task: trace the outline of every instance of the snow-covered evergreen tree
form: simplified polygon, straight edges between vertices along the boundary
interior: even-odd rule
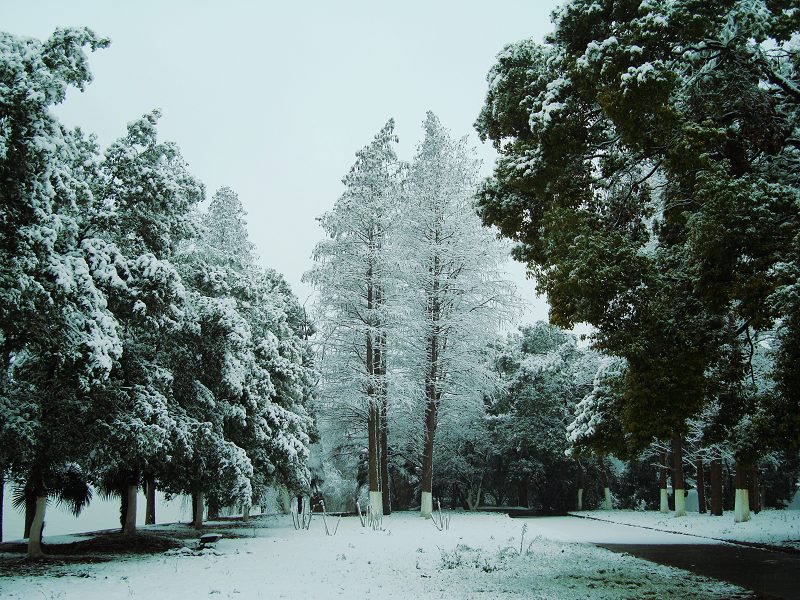
[[[91,425],[103,414],[95,393],[104,383],[121,352],[118,326],[91,266],[96,257],[91,241],[87,239],[86,219],[97,207],[89,182],[96,167],[94,144],[79,132],[66,131],[54,117],[51,106],[64,100],[68,87],[83,88],[91,79],[84,47],[94,50],[109,43],[87,29],[58,29],[46,42],[0,33],[0,220],[0,341],[4,369],[0,381],[0,425],[3,468],[24,484],[35,501],[35,513],[29,539],[28,556],[38,557],[47,496],[56,489],[55,480],[72,462],[85,460],[99,432]]]
[[[316,379],[311,352],[306,339],[308,326],[301,308],[280,274],[257,267],[245,226],[245,213],[237,195],[227,187],[217,192],[203,218],[203,233],[180,251],[179,267],[189,290],[188,297],[191,313],[182,338],[192,351],[176,348],[176,361],[181,367],[179,400],[190,432],[186,453],[181,459],[187,470],[174,485],[183,491],[207,497],[212,514],[222,505],[241,505],[245,510],[261,497],[265,484],[278,482],[300,491],[308,488],[308,446],[316,431],[307,409],[315,392]],[[206,403],[195,404],[192,398],[205,397]]]
[[[440,405],[459,402],[459,398],[479,393],[486,385],[485,374],[478,367],[486,343],[510,314],[515,301],[512,285],[505,279],[501,268],[508,256],[506,247],[498,241],[492,231],[483,227],[472,206],[477,182],[478,162],[463,140],[453,140],[434,114],[429,112],[423,125],[424,138],[409,169],[396,246],[402,257],[402,274],[406,295],[403,302],[407,314],[404,326],[408,352],[404,360],[417,397],[423,402],[425,418],[422,460],[422,516],[430,517],[432,509],[432,494],[434,443]]]
[[[574,491],[581,488],[579,463],[567,456],[568,442],[565,431],[572,418],[575,407],[591,388],[599,360],[595,352],[578,348],[576,338],[554,326],[540,322],[520,329],[519,333],[510,335],[498,349],[493,367],[499,378],[497,390],[487,397],[488,429],[492,443],[492,461],[500,468],[494,471],[504,479],[509,494],[519,506],[533,506],[541,510],[568,510],[574,508]]]
[[[357,427],[366,427],[368,446],[368,482],[372,511],[383,512],[387,506],[382,491],[389,492],[381,487],[382,455],[385,461],[387,450],[386,438],[388,329],[391,319],[388,297],[393,291],[390,242],[397,213],[399,164],[393,148],[396,139],[393,120],[389,120],[371,142],[356,154],[356,162],[343,180],[346,189],[331,211],[321,217],[320,222],[329,238],[319,243],[314,252],[315,267],[305,275],[319,290],[318,319],[320,323],[321,367],[324,379],[324,402],[337,416],[346,411],[358,416]]]
[[[789,302],[797,235],[797,188],[798,67],[795,35],[796,16],[785,4],[757,0],[736,0],[720,6],[687,0],[633,4],[572,0],[555,12],[555,31],[542,46],[528,40],[505,48],[489,75],[489,91],[476,127],[502,151],[494,176],[481,190],[481,216],[517,242],[516,257],[527,262],[552,305],[551,318],[564,327],[583,320],[597,327],[596,341],[606,351],[627,360],[619,413],[630,447],[646,448],[655,436],[680,449],[688,418],[700,415],[706,403],[722,399],[717,391],[745,378],[751,367],[745,362],[720,370],[727,348],[734,348],[776,323],[787,324],[784,349],[790,357],[796,346]],[[796,431],[797,397],[790,386],[778,389],[771,401],[776,419],[757,436],[762,449],[800,445]],[[776,376],[792,378],[792,360],[777,363]],[[674,461],[676,484],[681,484],[682,460]],[[745,452],[739,456],[744,467],[755,458]],[[724,371],[726,380],[713,379]]]
[[[178,243],[192,235],[191,209],[203,199],[203,187],[189,172],[175,144],[158,142],[156,127],[159,113],[154,111],[127,125],[127,135],[107,148],[95,192],[104,207],[95,219],[96,237],[91,240],[96,258],[92,267],[101,279],[112,309],[121,326],[123,352],[104,391],[110,402],[107,418],[107,433],[94,457],[92,469],[102,490],[121,497],[123,530],[127,533],[135,532],[137,490],[145,481],[151,488],[164,472],[177,431],[171,388],[173,378],[164,349],[168,338],[177,334],[182,322],[186,290],[171,260]]]

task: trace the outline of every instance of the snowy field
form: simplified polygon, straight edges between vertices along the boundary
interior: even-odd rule
[[[727,512],[720,517],[711,517],[710,514],[689,513],[684,517],[676,518],[673,513],[664,514],[654,511],[640,511],[624,510],[575,512],[574,514],[609,521],[698,536],[720,540],[729,540],[774,545],[786,545],[800,548],[800,510],[772,510],[768,509],[756,514],[751,512],[751,520],[743,523],[734,523],[733,512]]]
[[[357,517],[342,518],[336,536],[326,536],[321,519],[315,515],[309,530],[295,531],[288,516],[272,516],[251,520],[251,525],[227,532],[240,538],[226,537],[212,550],[204,550],[198,555],[175,551],[143,557],[127,556],[108,563],[55,563],[36,575],[28,574],[0,578],[0,598],[84,599],[153,598],[179,599],[208,597],[233,598],[446,598],[726,598],[745,597],[741,589],[596,547],[586,542],[686,543],[687,537],[568,517],[514,520],[504,515],[481,513],[455,513],[448,530],[440,531],[414,513],[396,513],[384,519],[380,530],[362,528]],[[226,524],[218,522],[219,528],[205,529],[223,531]],[[170,531],[168,526],[156,526],[160,531]]]

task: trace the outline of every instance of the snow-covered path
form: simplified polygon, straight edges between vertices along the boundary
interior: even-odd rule
[[[326,536],[321,520],[316,516],[309,531],[295,531],[287,517],[270,517],[233,532],[248,537],[236,539],[228,537],[219,542],[215,552],[199,556],[173,555],[127,557],[109,563],[54,566],[51,575],[0,578],[0,595],[4,598],[79,598],[88,600],[124,598],[171,599],[211,597],[232,598],[493,598],[641,598],[645,597],[732,598],[742,590],[580,542],[637,543],[678,538],[685,544],[686,537],[567,517],[535,519],[511,519],[504,515],[455,513],[449,531],[439,531],[413,513],[396,513],[384,519],[382,531],[362,528],[357,518],[342,518],[337,536]]]
[[[735,524],[732,512],[726,512],[722,517],[712,517],[708,514],[688,513],[684,517],[676,518],[673,513],[663,514],[655,511],[603,510],[576,512],[576,515],[599,520],[685,534],[679,543],[693,543],[690,536],[780,546],[788,546],[800,549],[800,510],[775,510],[767,509],[757,513],[752,513],[749,521]],[[710,543],[710,539],[701,539],[700,543]]]
[[[553,541],[608,544],[685,544],[690,543],[702,544],[715,543],[715,541],[703,538],[696,538],[666,532],[650,530],[608,522],[584,519],[573,517],[539,517],[527,519],[515,519],[518,524],[527,523],[529,532],[542,536]]]

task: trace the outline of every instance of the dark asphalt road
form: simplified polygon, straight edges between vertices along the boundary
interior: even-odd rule
[[[792,554],[727,544],[689,544],[667,545],[612,544],[602,543],[596,545],[618,552],[625,552],[634,556],[657,563],[681,568],[700,575],[730,582],[756,592],[763,598],[781,598],[787,600],[800,600],[800,554]]]

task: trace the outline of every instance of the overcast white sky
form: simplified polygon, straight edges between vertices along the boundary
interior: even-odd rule
[[[343,189],[341,182],[356,154],[391,116],[395,118],[401,159],[412,158],[426,110],[433,110],[455,136],[469,134],[484,161],[484,173],[489,174],[494,160],[494,149],[480,143],[472,127],[484,99],[486,74],[504,44],[530,37],[540,41],[551,29],[549,14],[560,2],[556,0],[336,1],[273,2],[147,1],[0,1],[0,30],[45,39],[57,26],[86,25],[112,40],[112,45],[90,57],[95,80],[82,95],[74,89],[58,112],[63,122],[96,133],[103,147],[124,133],[127,123],[154,108],[161,108],[160,138],[177,142],[193,173],[206,184],[208,196],[224,184],[236,190],[248,212],[249,231],[264,264],[282,272],[303,302],[313,291],[299,280],[311,263],[310,254],[322,234],[314,218],[330,208]],[[521,296],[532,302],[526,321],[547,317],[545,300],[535,299],[534,282],[525,280],[522,266],[509,262],[509,275],[519,284]]]

